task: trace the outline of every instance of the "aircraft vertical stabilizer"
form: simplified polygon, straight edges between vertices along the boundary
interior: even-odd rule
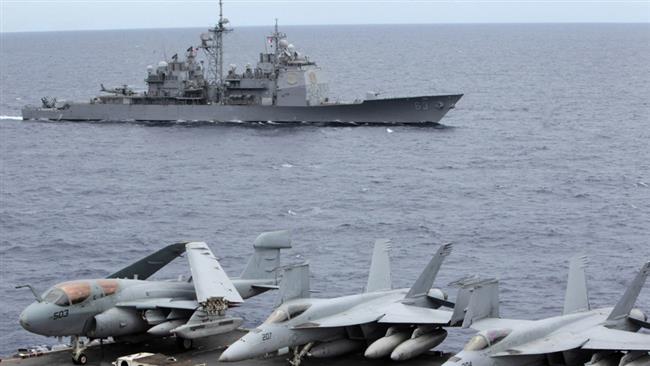
[[[612,311],[607,319],[609,321],[614,321],[628,316],[633,307],[640,292],[645,283],[649,273],[650,273],[650,262],[646,262],[643,266],[622,297]]]
[[[254,253],[248,262],[240,277],[242,279],[272,279],[276,278],[276,271],[280,266],[280,250],[291,248],[291,243],[290,232],[285,229],[280,231],[266,232],[259,235],[254,242]]]
[[[424,296],[429,292],[445,258],[451,253],[453,244],[449,243],[441,246],[414,284],[406,296],[406,298],[412,298]]]
[[[474,276],[469,276],[455,281],[449,284],[451,286],[458,287],[458,292],[453,309],[453,313],[449,324],[453,326],[462,324],[469,304],[473,289],[482,282],[486,281]],[[487,281],[491,281],[491,279],[487,280]]]
[[[300,298],[310,298],[309,264],[305,263],[299,265],[291,266],[284,269],[279,289],[279,297],[276,306],[293,299]]]
[[[384,290],[390,290],[392,286],[389,254],[391,241],[387,239],[379,239],[375,242],[366,289],[365,292],[372,292]]]
[[[590,310],[587,285],[585,271],[587,261],[585,256],[577,256],[571,259],[565,297],[563,315]]]
[[[476,321],[487,318],[499,318],[499,307],[498,284],[498,280],[487,280],[479,283],[472,288],[467,311],[462,326],[464,328],[468,328]]]

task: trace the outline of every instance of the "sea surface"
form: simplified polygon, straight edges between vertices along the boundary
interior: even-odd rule
[[[291,228],[294,248],[282,254],[285,263],[311,262],[313,296],[323,297],[357,293],[364,288],[374,239],[391,238],[394,287],[410,287],[440,243],[453,242],[455,246],[434,284],[456,297],[448,282],[469,274],[500,278],[502,316],[533,319],[561,314],[569,258],[578,254],[589,255],[588,276],[592,307],[613,306],[642,264],[650,258],[650,25],[547,24],[537,25],[283,26],[294,46],[324,68],[330,82],[331,96],[347,100],[364,97],[367,91],[379,91],[386,97],[460,92],[466,94],[442,122],[442,128],[395,127],[159,126],[116,123],[20,122],[20,106],[39,103],[45,95],[72,100],[87,100],[98,93],[99,84],[144,87],[145,67],[197,44],[201,29],[141,30],[1,34],[0,153],[0,355],[8,355],[20,346],[58,342],[26,332],[18,325],[18,313],[34,299],[30,292],[13,286],[28,283],[42,291],[62,280],[103,277],[165,245],[180,240],[206,240],[230,275],[239,275],[252,251],[252,241],[263,231]],[[241,66],[256,60],[271,27],[238,28],[227,36],[227,62]],[[238,310],[254,326],[269,314],[276,295],[268,293],[250,301]],[[441,349],[457,352],[471,332],[454,330]],[[190,272],[183,257],[156,277],[171,278]],[[636,303],[650,313],[650,284]]]

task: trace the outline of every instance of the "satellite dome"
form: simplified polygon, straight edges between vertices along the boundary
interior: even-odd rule
[[[289,46],[289,42],[285,39],[283,39],[279,41],[279,44],[280,48],[287,48]]]
[[[211,35],[208,33],[201,33],[200,38],[203,41],[207,41],[211,39]]]
[[[165,61],[161,61],[158,63],[158,67],[161,68],[163,68],[168,66],[168,63]]]
[[[293,44],[289,44],[287,47],[290,51],[291,49],[291,51],[295,49],[295,46]]]
[[[230,22],[229,21],[227,18],[223,18],[221,22],[222,24],[226,24]]]
[[[151,65],[149,65],[145,68],[148,70],[152,70],[153,68],[153,66]]]

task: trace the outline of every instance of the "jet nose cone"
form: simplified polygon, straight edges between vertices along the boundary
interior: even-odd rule
[[[31,315],[33,312],[34,304],[31,304],[26,308],[22,311],[19,317],[19,322],[22,327],[26,330],[31,331],[33,331],[33,320]]]
[[[237,341],[230,346],[223,352],[219,358],[218,362],[234,362],[244,360],[248,358],[248,357],[247,345],[240,341]]]
[[[29,326],[30,326],[24,311],[20,314],[19,318],[19,322],[22,327],[27,330],[29,330]]]
[[[19,317],[19,322],[22,327],[29,332],[37,334],[48,335],[49,312],[47,307],[42,306],[42,304],[37,302],[31,304],[23,310]]]

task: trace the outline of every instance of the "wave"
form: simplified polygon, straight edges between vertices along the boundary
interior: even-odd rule
[[[12,116],[0,115],[0,120],[22,120],[22,116]]]

